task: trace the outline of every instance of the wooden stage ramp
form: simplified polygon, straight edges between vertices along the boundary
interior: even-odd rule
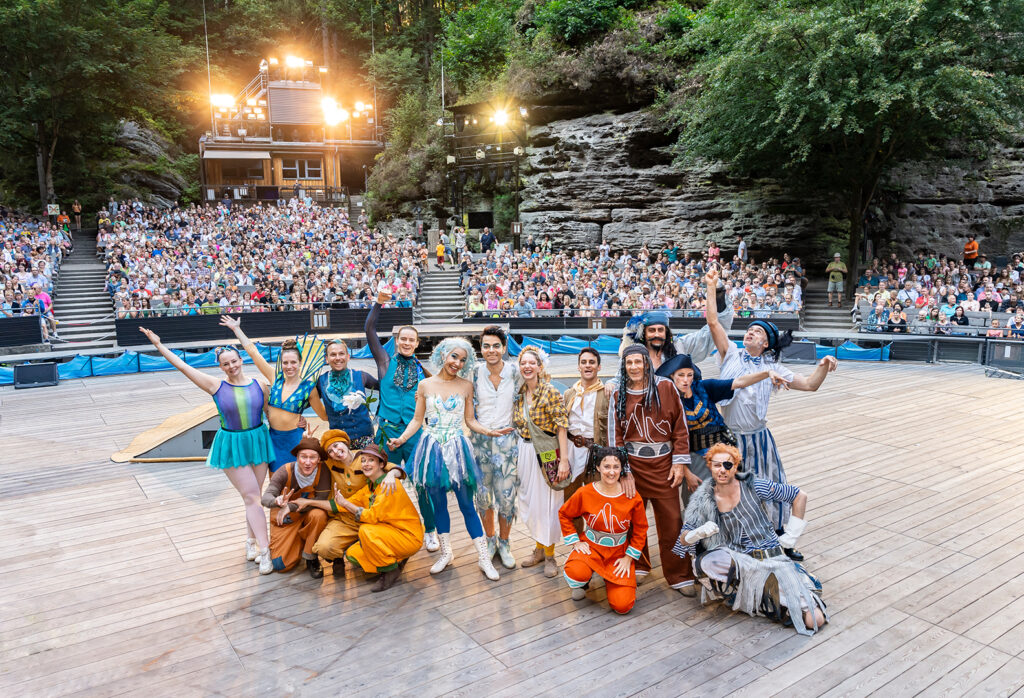
[[[0,525],[7,553],[0,574],[0,687],[7,696],[377,695],[442,696],[630,696],[1009,695],[1024,689],[1024,405],[1020,382],[987,378],[979,366],[843,364],[817,394],[781,394],[768,414],[790,478],[809,494],[808,529],[801,542],[808,568],[822,579],[833,622],[814,638],[716,606],[704,608],[668,589],[657,566],[631,614],[611,613],[599,585],[586,601],[574,602],[561,578],[547,579],[536,569],[504,571],[496,584],[480,575],[460,514],[452,501],[454,568],[436,577],[427,573],[434,556],[422,551],[412,559],[400,584],[374,595],[358,572],[312,581],[304,571],[260,577],[243,556],[243,505],[222,474],[197,463],[111,463],[110,453],[129,449],[136,435],[210,400],[179,375],[164,373],[63,382],[59,387],[26,391],[0,390]],[[518,523],[511,539],[520,560],[533,546]]]

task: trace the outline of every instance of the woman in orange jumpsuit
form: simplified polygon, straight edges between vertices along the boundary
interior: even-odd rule
[[[644,505],[639,493],[627,498],[620,480],[625,455],[615,448],[598,448],[596,455],[600,480],[579,489],[558,511],[564,543],[574,546],[563,568],[563,574],[572,591],[573,599],[582,600],[594,572],[604,579],[609,603],[613,610],[621,614],[629,612],[635,603],[637,587],[635,565],[645,544],[648,524]],[[573,526],[573,518],[583,518],[583,539],[578,535]]]

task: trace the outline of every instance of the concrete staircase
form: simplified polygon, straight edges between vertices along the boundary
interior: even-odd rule
[[[106,348],[115,346],[113,312],[110,299],[104,288],[106,266],[96,257],[96,231],[83,230],[74,232],[74,252],[62,263],[54,294],[54,314],[59,323],[58,331],[62,341],[55,343],[55,348],[66,349],[85,349]]]
[[[359,215],[364,211],[363,200],[363,196],[358,194],[353,194],[349,196],[349,206],[348,210],[349,216],[349,222],[351,226],[355,228],[358,224]]]
[[[422,277],[418,302],[414,310],[414,318],[417,323],[442,323],[462,320],[465,305],[465,298],[460,287],[460,273],[456,270],[450,271],[434,270],[428,272]]]
[[[844,301],[842,308],[828,307],[827,283],[823,279],[810,281],[803,295],[804,308],[802,315],[802,324],[804,329],[808,331],[815,331],[819,330],[849,332],[853,326],[850,313],[851,307],[850,301]]]

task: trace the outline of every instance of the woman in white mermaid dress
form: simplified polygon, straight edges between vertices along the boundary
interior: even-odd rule
[[[481,522],[473,504],[473,497],[481,480],[481,472],[474,458],[471,444],[465,434],[465,428],[493,438],[508,433],[512,429],[497,430],[484,427],[476,419],[473,407],[473,384],[463,376],[472,374],[475,357],[471,344],[460,338],[451,338],[443,341],[432,354],[432,362],[441,368],[436,375],[420,382],[417,390],[415,415],[403,434],[390,441],[388,447],[396,450],[422,426],[422,433],[412,457],[411,477],[415,483],[425,488],[434,506],[436,527],[441,539],[441,555],[429,571],[435,574],[444,570],[453,561],[447,493],[454,493],[468,531],[478,552],[479,565],[489,579],[496,580],[500,578],[491,561]]]

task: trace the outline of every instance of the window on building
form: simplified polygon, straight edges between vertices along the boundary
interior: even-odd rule
[[[222,176],[226,179],[238,179],[263,180],[263,166],[261,161],[245,160],[239,160],[235,161],[227,160],[222,163]]]
[[[322,161],[318,158],[313,159],[282,159],[282,178],[286,180],[313,179],[322,179]]]

